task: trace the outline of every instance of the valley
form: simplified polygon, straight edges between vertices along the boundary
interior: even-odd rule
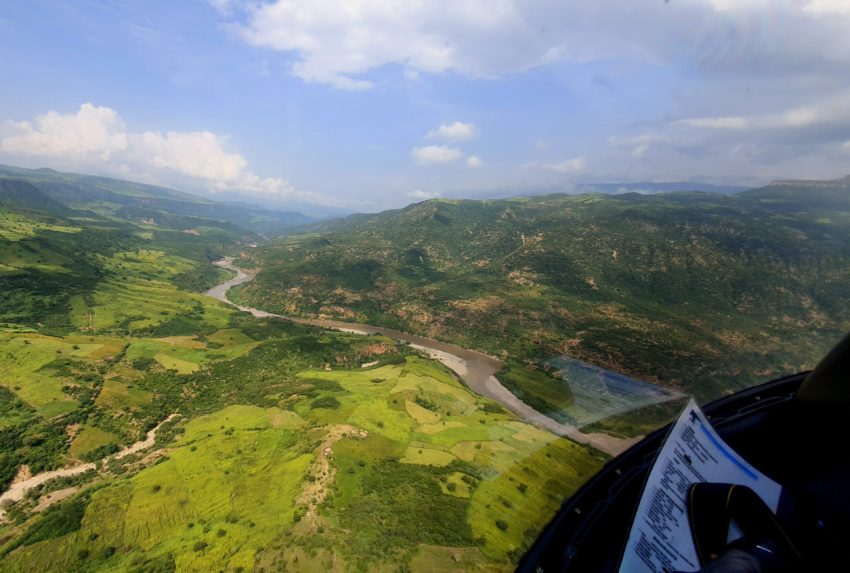
[[[232,221],[190,215],[191,197],[160,202],[162,191],[51,174],[0,177],[0,359],[0,451],[2,571],[327,571],[509,571],[561,504],[608,460],[675,413],[685,395],[712,397],[802,367],[849,322],[843,286],[850,271],[846,196],[808,193],[804,211],[793,188],[745,193],[739,198],[683,194],[656,196],[553,196],[482,202],[429,201],[398,211],[317,224],[286,236],[265,237]],[[152,195],[147,212],[130,210],[140,193]]]
[[[569,416],[561,404],[568,392],[561,383],[561,395],[546,393],[558,387],[556,358],[563,356],[706,400],[775,377],[810,368],[850,324],[844,286],[850,275],[850,179],[829,182],[785,184],[729,195],[693,193],[598,195],[555,195],[484,201],[434,199],[401,209],[318,224],[247,253],[240,265],[257,270],[255,281],[235,287],[230,296],[237,303],[301,318],[365,323],[417,334],[473,349],[554,379],[545,390],[525,383],[525,401],[558,422],[575,424],[586,415]],[[619,423],[621,432],[644,432],[638,425],[629,430]]]
[[[131,571],[185,571],[274,569],[301,570],[509,570],[563,500],[602,465],[608,455],[532,424],[487,397],[471,391],[453,371],[429,357],[424,347],[448,352],[467,362],[465,374],[487,378],[499,367],[481,354],[421,338],[411,338],[412,345],[376,331],[367,336],[283,320],[260,311],[246,312],[204,294],[217,284],[229,283],[233,273],[210,263],[224,256],[241,257],[255,237],[212,220],[191,223],[198,233],[185,233],[184,223],[142,221],[54,206],[51,214],[20,198],[41,197],[32,183],[2,179],[0,230],[1,280],[11,294],[0,302],[0,352],[5,369],[0,381],[0,466],[4,492],[0,536],[2,571],[126,570]]]
[[[378,335],[410,345],[410,347],[424,352],[432,358],[442,363],[458,375],[471,390],[502,405],[528,422],[561,436],[565,436],[579,443],[587,444],[610,455],[620,454],[637,441],[638,437],[623,439],[599,433],[584,433],[575,427],[560,423],[530,407],[504,387],[494,374],[503,368],[503,364],[497,359],[479,352],[468,350],[455,345],[391,329],[362,324],[316,319],[302,319],[271,313],[254,308],[236,305],[240,310],[259,317],[275,317],[301,324],[365,335]],[[235,277],[207,291],[208,295],[228,303],[227,292],[234,287],[253,281],[254,275],[232,265],[232,260],[224,259],[213,264],[235,272]]]
[[[828,447],[846,413],[840,361],[850,352],[850,0],[631,2],[483,0],[196,0],[184,2],[33,0],[3,3],[0,40],[7,80],[0,103],[0,573],[660,573],[731,568],[745,556],[763,569],[827,570],[842,559],[850,527],[844,460]],[[709,510],[721,487],[771,519],[719,523]]]

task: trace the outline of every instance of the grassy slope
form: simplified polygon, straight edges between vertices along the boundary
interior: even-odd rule
[[[243,329],[263,341],[243,358],[212,363],[208,370],[186,375],[156,370],[135,383],[166,395],[164,403],[184,413],[179,425],[171,430],[167,456],[154,465],[103,475],[98,489],[84,491],[84,515],[75,528],[20,547],[3,557],[3,571],[44,571],[76,568],[123,570],[147,560],[172,560],[180,571],[203,571],[213,567],[250,570],[259,563],[308,571],[311,562],[335,559],[356,569],[385,568],[417,563],[416,570],[427,570],[446,557],[438,548],[464,547],[465,559],[492,568],[508,567],[553,513],[562,499],[599,468],[604,459],[576,445],[530,426],[486,405],[442,366],[420,358],[383,355],[379,365],[365,370],[357,366],[376,341],[353,335],[314,335],[306,328],[268,324]],[[299,494],[319,481],[327,491],[314,516],[304,515],[309,501]],[[350,435],[331,442],[327,451],[323,440],[342,424],[368,432],[368,437]],[[90,446],[104,437],[84,428],[77,436]],[[43,518],[25,520],[17,531],[38,530]],[[318,399],[333,396],[335,408],[314,408]],[[331,471],[317,470],[316,461],[329,455]],[[332,370],[303,368],[332,363]],[[236,372],[244,375],[243,384],[233,385]],[[313,557],[299,565],[296,556]]]
[[[163,226],[141,226],[79,212],[50,200],[26,182],[0,180],[0,291],[0,356],[4,357],[0,385],[10,393],[6,396],[18,414],[0,424],[0,483],[7,484],[20,464],[28,464],[33,472],[54,468],[109,443],[129,443],[162,416],[163,406],[152,400],[153,393],[132,387],[142,374],[132,366],[136,358],[161,359],[162,367],[187,372],[223,353],[234,358],[251,347],[217,343],[221,349],[183,348],[167,335],[213,333],[228,326],[232,311],[186,288],[201,289],[221,279],[223,272],[209,264],[209,257],[237,245],[238,235],[210,222],[209,233],[191,235]]]
[[[258,233],[266,233],[308,223],[311,219],[299,213],[275,211],[249,205],[221,203],[168,188],[102,177],[60,172],[49,169],[26,169],[0,165],[0,178],[28,183],[37,187],[51,199],[76,208],[93,210],[101,214],[112,214],[124,219],[137,221],[151,219],[159,224],[168,223],[182,226],[181,230],[196,228],[206,220],[231,223],[234,230],[239,227]]]
[[[447,562],[504,571],[568,495],[603,463],[602,456],[524,424],[469,392],[449,371],[381,338],[326,333],[277,321],[257,320],[187,289],[201,289],[221,276],[207,272],[210,251],[228,248],[226,227],[197,236],[158,226],[138,225],[71,212],[57,217],[15,204],[0,219],[0,235],[15,235],[0,246],[0,255],[8,265],[0,274],[18,298],[1,302],[0,352],[5,370],[0,382],[0,466],[5,484],[22,463],[35,472],[102,456],[140,438],[153,425],[175,411],[181,415],[159,432],[156,452],[107,461],[94,472],[47,484],[7,510],[12,522],[0,527],[1,571],[130,570],[193,571],[286,566],[291,570],[324,570],[332,564],[351,569],[410,567],[418,571],[442,570]],[[42,514],[35,510],[41,495],[69,487],[83,489]],[[337,432],[349,427],[369,433],[367,438]],[[359,365],[377,360],[379,365],[365,370]]]
[[[641,378],[681,386],[705,399],[785,373],[808,368],[850,325],[846,286],[850,271],[850,193],[794,188],[778,191],[770,189],[730,196],[695,193],[607,196],[552,196],[496,201],[429,201],[397,211],[358,217],[319,227],[320,234],[292,236],[262,250],[255,263],[263,267],[255,282],[242,288],[240,298],[263,308],[309,316],[327,316],[394,326],[527,361],[542,360],[560,352]]]

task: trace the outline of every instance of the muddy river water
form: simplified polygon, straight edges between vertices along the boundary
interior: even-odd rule
[[[531,424],[545,428],[558,435],[567,437],[577,442],[590,445],[611,455],[619,454],[636,442],[640,438],[622,439],[599,433],[585,433],[573,426],[561,423],[527,405],[501,384],[494,374],[502,368],[501,360],[483,353],[438,340],[379,326],[327,320],[297,318],[234,304],[226,296],[230,288],[251,281],[254,277],[253,273],[234,266],[229,258],[215,262],[217,266],[235,271],[235,277],[210,289],[206,294],[258,317],[274,317],[297,323],[363,335],[380,334],[391,339],[408,343],[412,347],[422,351],[439,361],[455,372],[473,392],[497,402]]]

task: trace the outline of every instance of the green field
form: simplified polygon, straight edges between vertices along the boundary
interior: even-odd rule
[[[333,561],[359,571],[407,566],[414,571],[433,571],[455,558],[490,571],[508,567],[528,543],[529,532],[537,531],[557,509],[559,502],[600,466],[604,459],[582,447],[520,422],[505,413],[485,413],[483,400],[473,395],[442,365],[410,355],[403,361],[370,369],[301,369],[287,381],[267,372],[257,405],[235,403],[204,414],[179,418],[166,453],[153,466],[131,466],[128,475],[103,475],[90,488],[62,505],[79,508],[80,516],[69,529],[29,543],[26,527],[37,530],[51,515],[33,516],[19,526],[26,543],[4,556],[3,571],[97,570],[129,570],[147,563],[181,571],[252,570],[261,566],[308,572]],[[108,442],[114,436],[87,426],[78,431],[70,451],[76,455]],[[346,345],[370,342],[355,336],[320,337],[340,351]],[[216,364],[207,373],[183,374],[165,371],[157,375],[200,380],[217,377]],[[275,353],[243,358],[254,365],[254,373],[265,368]],[[130,394],[113,388],[108,401],[126,404]],[[508,518],[512,526],[502,531],[495,523]],[[229,341],[245,345],[245,339],[230,332]],[[198,346],[189,339],[171,341],[180,346]]]
[[[114,434],[99,429],[95,427],[84,427],[75,435],[69,448],[69,453],[74,457],[78,458],[98,448],[108,444],[117,442],[119,438]]]
[[[107,242],[110,231],[52,229],[23,213],[6,221],[17,235],[3,246],[0,279],[17,288],[3,307],[8,325],[0,330],[0,350],[5,369],[0,381],[0,467],[5,485],[24,464],[34,473],[85,461],[103,460],[96,471],[44,486],[7,509],[10,521],[0,526],[1,571],[140,571],[279,570],[299,571],[408,569],[414,571],[443,571],[448,564],[483,570],[507,570],[565,497],[604,462],[604,457],[523,423],[469,391],[448,369],[386,339],[324,332],[275,320],[258,320],[186,288],[222,276],[156,226]],[[153,450],[115,460],[107,455],[142,438],[146,431],[174,412],[180,415],[160,430]],[[545,467],[566,477],[557,483],[529,481],[521,490],[501,475],[529,476],[547,451],[559,453]],[[42,512],[36,510],[41,495],[69,487],[72,496]],[[71,236],[99,244],[82,263],[71,256]],[[496,523],[504,518],[504,498],[517,506],[516,527],[500,530]],[[44,287],[37,291],[20,284],[21,273],[49,273],[31,278]],[[51,249],[38,242],[50,231]]]
[[[255,317],[201,294],[229,274],[209,262],[227,254],[261,269],[256,282],[239,288],[234,296],[269,310],[342,317],[402,328],[484,350],[504,359],[501,381],[527,403],[554,417],[573,402],[572,391],[545,366],[550,356],[563,354],[687,389],[705,398],[808,363],[848,322],[847,197],[839,196],[829,214],[815,204],[800,216],[793,191],[774,199],[755,192],[731,198],[686,194],[658,196],[556,196],[488,202],[430,201],[403,210],[329,224],[326,235],[298,235],[255,248],[258,237],[226,217],[229,209],[173,191],[95,178],[15,170],[17,179],[0,177],[0,476],[4,489],[19,472],[36,474],[85,461],[97,462],[91,472],[45,483],[7,506],[0,528],[0,571],[391,571],[510,570],[563,501],[604,464],[607,456],[524,422],[470,390],[447,368],[388,338],[325,331],[277,319]],[[674,409],[662,404],[644,413],[599,420],[592,428],[623,436],[647,430]],[[141,439],[165,419],[151,448],[117,459],[110,454]],[[234,217],[263,227],[251,209],[233,206]],[[43,510],[46,493],[60,491],[65,498]]]

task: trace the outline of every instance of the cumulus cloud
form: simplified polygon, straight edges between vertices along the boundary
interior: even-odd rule
[[[477,136],[477,129],[474,124],[456,121],[451,123],[443,123],[435,129],[430,131],[426,136],[427,139],[441,139],[453,141],[465,141],[473,139]]]
[[[0,150],[11,154],[30,155],[52,158],[64,158],[78,160],[96,160],[107,161],[115,155],[125,152],[128,147],[128,139],[125,124],[114,110],[86,103],[82,105],[76,114],[62,114],[52,111],[38,117],[32,122],[6,122],[14,134],[0,140]]]
[[[411,154],[415,161],[421,165],[437,164],[451,162],[458,160],[464,155],[458,147],[438,146],[433,146],[417,147],[411,150]]]
[[[211,191],[233,191],[261,196],[282,198],[293,197],[314,202],[322,202],[322,197],[297,191],[286,181],[278,178],[263,178],[251,172],[244,156],[225,150],[226,138],[208,131],[184,132],[130,131],[116,110],[84,103],[76,113],[63,114],[52,110],[30,121],[6,121],[6,131],[11,132],[0,140],[0,153],[10,156],[56,161],[65,168],[87,169],[166,184],[187,184]]]
[[[568,159],[561,162],[552,164],[550,163],[545,163],[539,164],[539,167],[547,170],[565,174],[576,174],[584,171],[586,164],[586,159],[583,157],[578,157],[576,158]]]
[[[228,153],[222,147],[222,138],[208,131],[196,132],[168,132],[164,134],[152,131],[131,135],[133,151],[139,161],[149,163],[158,168],[167,169],[199,179],[225,183],[238,181],[245,176],[247,162],[241,155]]]
[[[483,161],[478,156],[472,155],[467,158],[466,162],[468,167],[473,168],[478,168],[483,166]]]
[[[582,62],[620,58],[653,62],[690,60],[705,73],[715,71],[747,73],[754,69],[803,70],[850,62],[850,37],[847,33],[848,3],[843,0],[813,0],[793,2],[722,0],[694,0],[690,2],[637,2],[633,0],[611,0],[603,3],[574,0],[464,0],[399,1],[377,0],[310,0],[275,0],[268,2],[210,0],[230,22],[230,28],[252,45],[283,52],[291,59],[291,72],[306,81],[328,84],[343,89],[370,89],[374,80],[365,75],[388,65],[397,65],[406,76],[450,72],[473,77],[493,77],[519,72],[558,61]],[[771,30],[770,39],[752,31],[767,27]],[[633,25],[637,14],[644,17],[640,26]]]
[[[850,4],[845,0],[812,0],[803,6],[803,11],[817,15],[837,15],[850,16]]]
[[[417,189],[407,194],[411,198],[419,200],[426,200],[436,198],[438,198],[442,196],[440,192],[429,192]]]

